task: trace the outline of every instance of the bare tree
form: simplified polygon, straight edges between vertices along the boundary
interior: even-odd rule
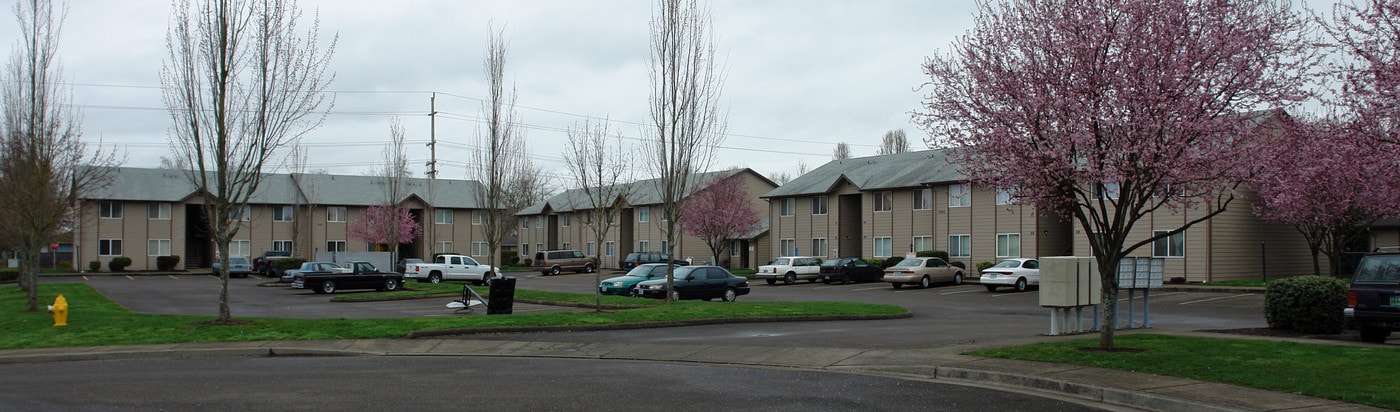
[[[59,233],[72,228],[75,201],[90,188],[103,186],[111,177],[112,168],[121,163],[114,152],[90,153],[81,139],[77,113],[73,109],[70,93],[64,88],[57,53],[63,15],[56,15],[53,4],[48,0],[21,0],[13,7],[21,35],[15,45],[0,82],[0,97],[3,101],[3,130],[0,134],[0,204],[0,235],[16,248],[20,262],[20,287],[26,293],[29,311],[38,311],[37,278],[40,261],[40,250]]]
[[[398,117],[392,117],[390,124],[390,141],[383,152],[385,163],[378,174],[385,180],[384,190],[385,200],[384,205],[388,206],[392,216],[399,216],[405,212],[401,202],[407,189],[406,180],[412,175],[409,169],[407,155],[404,148],[405,132],[404,126]],[[401,231],[398,227],[391,227],[386,233],[391,255],[390,262],[397,262],[399,245],[403,239],[398,238]],[[391,220],[396,224],[402,220]]]
[[[528,206],[528,202],[540,186],[539,169],[530,161],[526,145],[518,133],[515,106],[516,95],[513,86],[509,91],[505,87],[505,68],[507,49],[502,32],[493,32],[488,42],[484,71],[489,82],[488,98],[482,108],[486,131],[477,133],[472,165],[468,166],[468,175],[480,183],[473,195],[481,208],[474,213],[482,213],[481,221],[485,238],[489,249],[488,264],[495,268],[503,240],[515,229],[514,212]]]
[[[877,151],[877,155],[884,155],[909,152],[910,146],[905,131],[902,129],[890,130],[883,136],[881,144]]]
[[[594,236],[597,245],[603,245],[614,217],[620,214],[623,203],[619,200],[628,194],[628,186],[623,183],[630,181],[629,168],[630,150],[624,145],[621,134],[610,136],[608,119],[598,123],[587,122],[568,130],[569,146],[563,156],[567,167],[574,179],[574,185],[585,199],[569,199],[577,204],[576,210],[585,207],[590,216],[588,227]],[[601,291],[595,290],[595,303],[601,312]],[[599,269],[595,274],[595,283],[601,281]],[[595,255],[600,263],[602,253],[600,248]]]
[[[845,142],[839,142],[833,152],[833,160],[842,160],[851,158],[851,151],[849,145]]]
[[[723,79],[715,66],[714,46],[710,34],[710,14],[693,0],[659,0],[650,25],[651,32],[650,113],[654,129],[649,132],[652,161],[645,162],[657,176],[655,180],[661,203],[667,254],[672,257],[679,232],[677,226],[683,210],[683,202],[700,174],[707,170],[717,148],[724,138],[725,119],[719,108]],[[673,290],[674,272],[668,265],[667,290]]]
[[[257,190],[275,153],[321,123],[325,113],[319,110],[328,103],[323,92],[334,76],[327,72],[335,41],[322,52],[318,42],[319,21],[313,17],[312,27],[300,34],[296,24],[302,13],[294,0],[218,0],[192,5],[189,0],[179,0],[175,5],[174,16],[166,38],[169,55],[161,73],[164,100],[174,121],[170,139],[173,152],[193,168],[188,176],[200,193],[211,236],[224,269],[228,267],[229,243],[240,228],[233,217]],[[228,272],[220,271],[219,323],[231,322],[228,304]]]

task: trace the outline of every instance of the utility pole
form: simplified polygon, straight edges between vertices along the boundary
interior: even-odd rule
[[[437,175],[436,162],[436,150],[435,127],[435,119],[437,112],[435,108],[435,92],[433,92],[430,98],[430,142],[427,144],[430,148],[430,160],[427,164],[427,169],[426,173],[430,179],[435,179]]]
[[[430,97],[430,141],[428,145],[430,149],[430,160],[427,164],[428,186],[428,197],[426,207],[426,213],[421,217],[423,230],[424,244],[420,251],[426,249],[428,253],[420,253],[420,257],[429,262],[433,261],[434,249],[436,244],[435,237],[436,228],[434,224],[436,220],[434,187],[437,174],[436,163],[436,153],[435,120],[437,112],[435,108],[435,99],[436,95],[434,91]]]

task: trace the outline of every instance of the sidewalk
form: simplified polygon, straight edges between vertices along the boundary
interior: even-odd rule
[[[1303,396],[1171,377],[1060,364],[981,358],[955,354],[968,348],[873,350],[822,348],[785,348],[706,345],[655,345],[477,340],[466,338],[408,339],[199,343],[15,350],[0,350],[0,364],[128,359],[300,356],[480,356],[658,361],[772,367],[864,374],[1023,391],[1084,400],[1120,407],[1166,411],[1364,411],[1381,409]],[[1060,337],[1038,337],[1019,342],[996,342],[1010,346]]]

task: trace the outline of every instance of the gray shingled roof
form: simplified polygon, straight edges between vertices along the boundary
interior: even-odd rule
[[[586,196],[582,189],[571,189],[532,205],[516,213],[521,216],[541,214],[547,209],[557,213],[591,209],[593,205],[592,199]],[[658,188],[660,178],[635,181],[629,184],[624,184],[629,189],[625,197],[627,203],[634,206],[660,204],[662,199]],[[710,182],[716,179],[726,178],[747,171],[763,177],[750,169],[731,169],[727,170],[703,173],[692,178],[692,186]],[[691,191],[696,189],[692,187]]]
[[[827,193],[843,180],[863,191],[919,187],[924,184],[962,181],[967,179],[958,167],[949,163],[945,149],[937,149],[831,161],[761,196],[767,198],[811,195]]]
[[[366,176],[311,174],[267,174],[250,200],[252,204],[295,204],[305,200],[312,204],[331,205],[367,206],[384,203],[384,190],[384,178]],[[180,170],[118,167],[109,185],[94,190],[85,199],[177,202],[195,195],[195,187]],[[428,188],[428,179],[409,177],[406,181],[404,194],[398,202],[415,196],[435,207],[470,209],[480,209],[473,194],[481,185],[475,181],[439,179],[433,181],[431,197]]]

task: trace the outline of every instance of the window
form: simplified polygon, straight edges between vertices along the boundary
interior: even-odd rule
[[[816,215],[824,215],[828,214],[828,195],[821,195],[819,196],[815,196],[811,198],[811,214]]]
[[[530,252],[529,253],[530,245],[528,244],[523,243],[519,245],[521,250],[520,256],[528,256]]]
[[[663,240],[662,242],[661,240],[661,252],[669,252],[670,250],[668,241]]]
[[[274,251],[278,251],[293,252],[293,245],[291,240],[275,240],[272,244],[272,248]]]
[[[649,241],[642,240],[644,241],[638,241],[638,248],[637,252],[646,253],[644,252],[649,252]]]
[[[273,220],[277,222],[291,222],[293,219],[293,206],[282,205],[284,206],[273,206]]]
[[[104,202],[99,202],[99,217],[102,218],[118,219],[122,218],[122,203],[116,202]]]
[[[536,221],[535,228],[542,228],[544,224],[544,216],[542,215],[538,215],[540,216],[536,216]]]
[[[932,236],[913,236],[911,240],[911,246],[914,252],[936,250],[934,244]]]
[[[98,256],[118,256],[122,255],[122,239],[99,239],[98,244]]]
[[[521,224],[520,228],[523,229],[528,229],[529,227],[529,222],[528,218],[521,218],[520,220]],[[569,225],[565,224],[564,226],[566,227]]]
[[[561,249],[571,249],[571,243],[569,242],[563,242],[561,245]],[[541,246],[541,250],[543,250],[542,248]]]
[[[570,227],[571,225],[571,214],[562,214],[561,216],[560,214],[560,219],[562,227]]]
[[[535,248],[537,252],[544,251],[545,249],[543,243],[537,243]]]
[[[637,209],[638,222],[650,222],[650,206],[642,206]]]
[[[780,242],[779,255],[789,256],[798,254],[798,252],[796,249],[795,239],[787,238],[785,239],[781,239]]]
[[[1015,190],[1011,188],[998,188],[996,195],[996,205],[1009,205],[1015,203],[1015,198],[1014,194]]]
[[[449,209],[435,209],[434,212],[434,220],[435,224],[453,224],[453,211]]]
[[[229,249],[230,256],[250,256],[250,241],[246,240],[234,240],[230,242]]]
[[[876,237],[874,240],[874,257],[888,257],[892,256],[892,237]]]
[[[949,185],[948,207],[967,207],[971,206],[971,192],[970,183],[964,183]]]
[[[326,208],[326,222],[346,222],[348,213],[347,208],[342,206],[342,207],[331,206]]]
[[[596,250],[596,246],[595,242],[588,242],[587,241],[586,246],[585,254],[590,256],[594,255]]]
[[[480,256],[484,257],[490,255],[489,244],[484,241],[476,241],[472,243],[472,249],[471,256]]]
[[[879,191],[873,193],[874,211],[877,212],[888,212],[892,210],[892,191]]]
[[[1184,257],[1185,251],[1185,240],[1184,231],[1181,231],[1162,238],[1156,239],[1153,243],[1153,257]],[[1171,231],[1153,231],[1153,236],[1161,236]]]
[[[1089,256],[1095,256],[1094,252],[1095,244],[1102,245],[1105,240],[1103,234],[1098,232],[1089,234]]]
[[[913,210],[931,210],[933,199],[933,188],[923,188],[913,190]]]
[[[450,253],[454,252],[453,243],[452,241],[438,241],[435,245],[435,253]]]
[[[1094,195],[1095,199],[1118,199],[1120,194],[1120,184],[1116,182],[1107,182],[1094,185]]]
[[[827,255],[828,251],[827,246],[828,248],[827,238],[813,238],[811,241],[811,249],[809,253],[815,256],[823,256]]]
[[[471,224],[479,226],[485,224],[486,217],[484,212],[480,211],[472,211],[472,216],[473,220]]]
[[[147,256],[169,256],[171,253],[171,240],[167,239],[149,239],[148,241]]]
[[[780,200],[780,216],[793,216],[795,207],[795,198],[785,198]]]
[[[961,257],[966,258],[971,257],[970,244],[970,235],[962,234],[960,235],[950,235],[948,251],[950,257]]]
[[[608,256],[615,256],[615,242],[611,241],[606,241],[604,245],[605,255]]]
[[[997,242],[996,257],[1021,257],[1021,238],[1019,233],[1009,233],[1007,234],[997,234]]]
[[[737,240],[733,242],[732,240],[729,248],[731,257],[737,257],[741,256],[741,252],[742,242]]]
[[[153,203],[148,205],[148,218],[154,220],[169,220],[171,217],[171,205],[168,203]]]
[[[243,221],[245,222],[250,221],[251,211],[251,207],[247,205],[237,206],[232,209],[230,219],[232,221]]]
[[[326,246],[326,252],[346,252],[346,241],[342,240],[338,241],[327,241]]]

